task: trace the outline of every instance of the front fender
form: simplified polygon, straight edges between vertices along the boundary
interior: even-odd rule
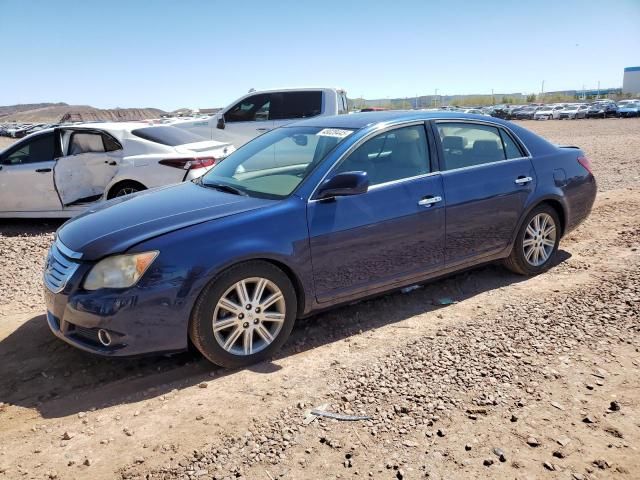
[[[140,243],[131,248],[131,252],[156,250],[161,251],[153,266],[153,273],[148,280],[158,279],[167,285],[181,285],[177,300],[191,308],[206,285],[223,271],[231,266],[245,261],[261,259],[277,264],[290,276],[300,295],[299,308],[301,314],[311,310],[313,282],[306,216],[305,203],[297,197],[291,197],[273,207],[229,216],[167,233]]]

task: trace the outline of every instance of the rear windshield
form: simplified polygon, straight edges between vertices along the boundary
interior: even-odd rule
[[[206,139],[190,132],[176,127],[168,126],[152,126],[133,130],[132,134],[149,141],[169,146],[176,146],[191,143],[205,141]]]

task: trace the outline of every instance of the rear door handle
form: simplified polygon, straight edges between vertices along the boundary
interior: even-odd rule
[[[262,128],[258,128],[255,130],[260,131],[267,131],[271,129],[264,127],[260,127]]]
[[[115,161],[104,160],[106,161],[103,163],[113,166],[117,165],[117,162]]]
[[[531,177],[526,177],[520,176],[522,177],[518,177],[515,181],[516,184],[522,185],[527,183],[532,182],[533,178]]]
[[[442,197],[440,196],[427,196],[429,197],[425,197],[420,200],[419,199],[418,205],[421,206],[429,207],[434,204],[442,201]]]
[[[39,169],[36,169],[35,172],[40,173],[45,173],[50,172],[53,170],[50,168],[43,168]]]

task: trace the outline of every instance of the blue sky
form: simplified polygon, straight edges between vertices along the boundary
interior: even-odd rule
[[[533,1],[481,0],[434,1],[420,0],[280,1],[146,0],[0,0],[0,42],[3,52],[0,58],[0,105],[56,101],[107,108],[152,106],[165,109],[223,106],[249,90],[285,86],[340,86],[346,88],[350,97],[380,98],[409,97],[419,94],[450,94],[532,92],[539,92],[544,79],[546,91],[587,88],[622,86],[623,67],[640,65],[640,0],[541,0]]]

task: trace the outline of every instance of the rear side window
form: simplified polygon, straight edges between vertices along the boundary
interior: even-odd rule
[[[96,133],[88,133],[76,132],[72,134],[69,148],[68,155],[76,155],[86,153],[102,153],[106,151],[104,145],[101,134]]]
[[[443,151],[443,170],[450,170],[484,164],[522,156],[511,139],[509,158],[506,154],[499,128],[491,126],[467,123],[450,123],[438,123],[437,127]]]
[[[319,115],[322,110],[322,91],[303,91],[299,92],[285,92],[272,94],[271,109],[269,118],[273,120],[309,118]]]
[[[109,135],[105,134],[103,134],[103,141],[104,147],[107,152],[120,150],[122,147],[114,138]]]
[[[168,126],[154,126],[131,130],[133,135],[152,142],[168,146],[174,146],[205,141],[205,139],[188,131],[176,127]]]
[[[343,92],[339,92],[337,93],[338,97],[337,96],[338,104],[338,114],[344,114],[348,112],[348,101],[345,93]]]
[[[519,158],[524,156],[518,145],[515,142],[510,135],[505,132],[504,130],[500,129],[499,131],[501,136],[505,153],[507,159]]]

